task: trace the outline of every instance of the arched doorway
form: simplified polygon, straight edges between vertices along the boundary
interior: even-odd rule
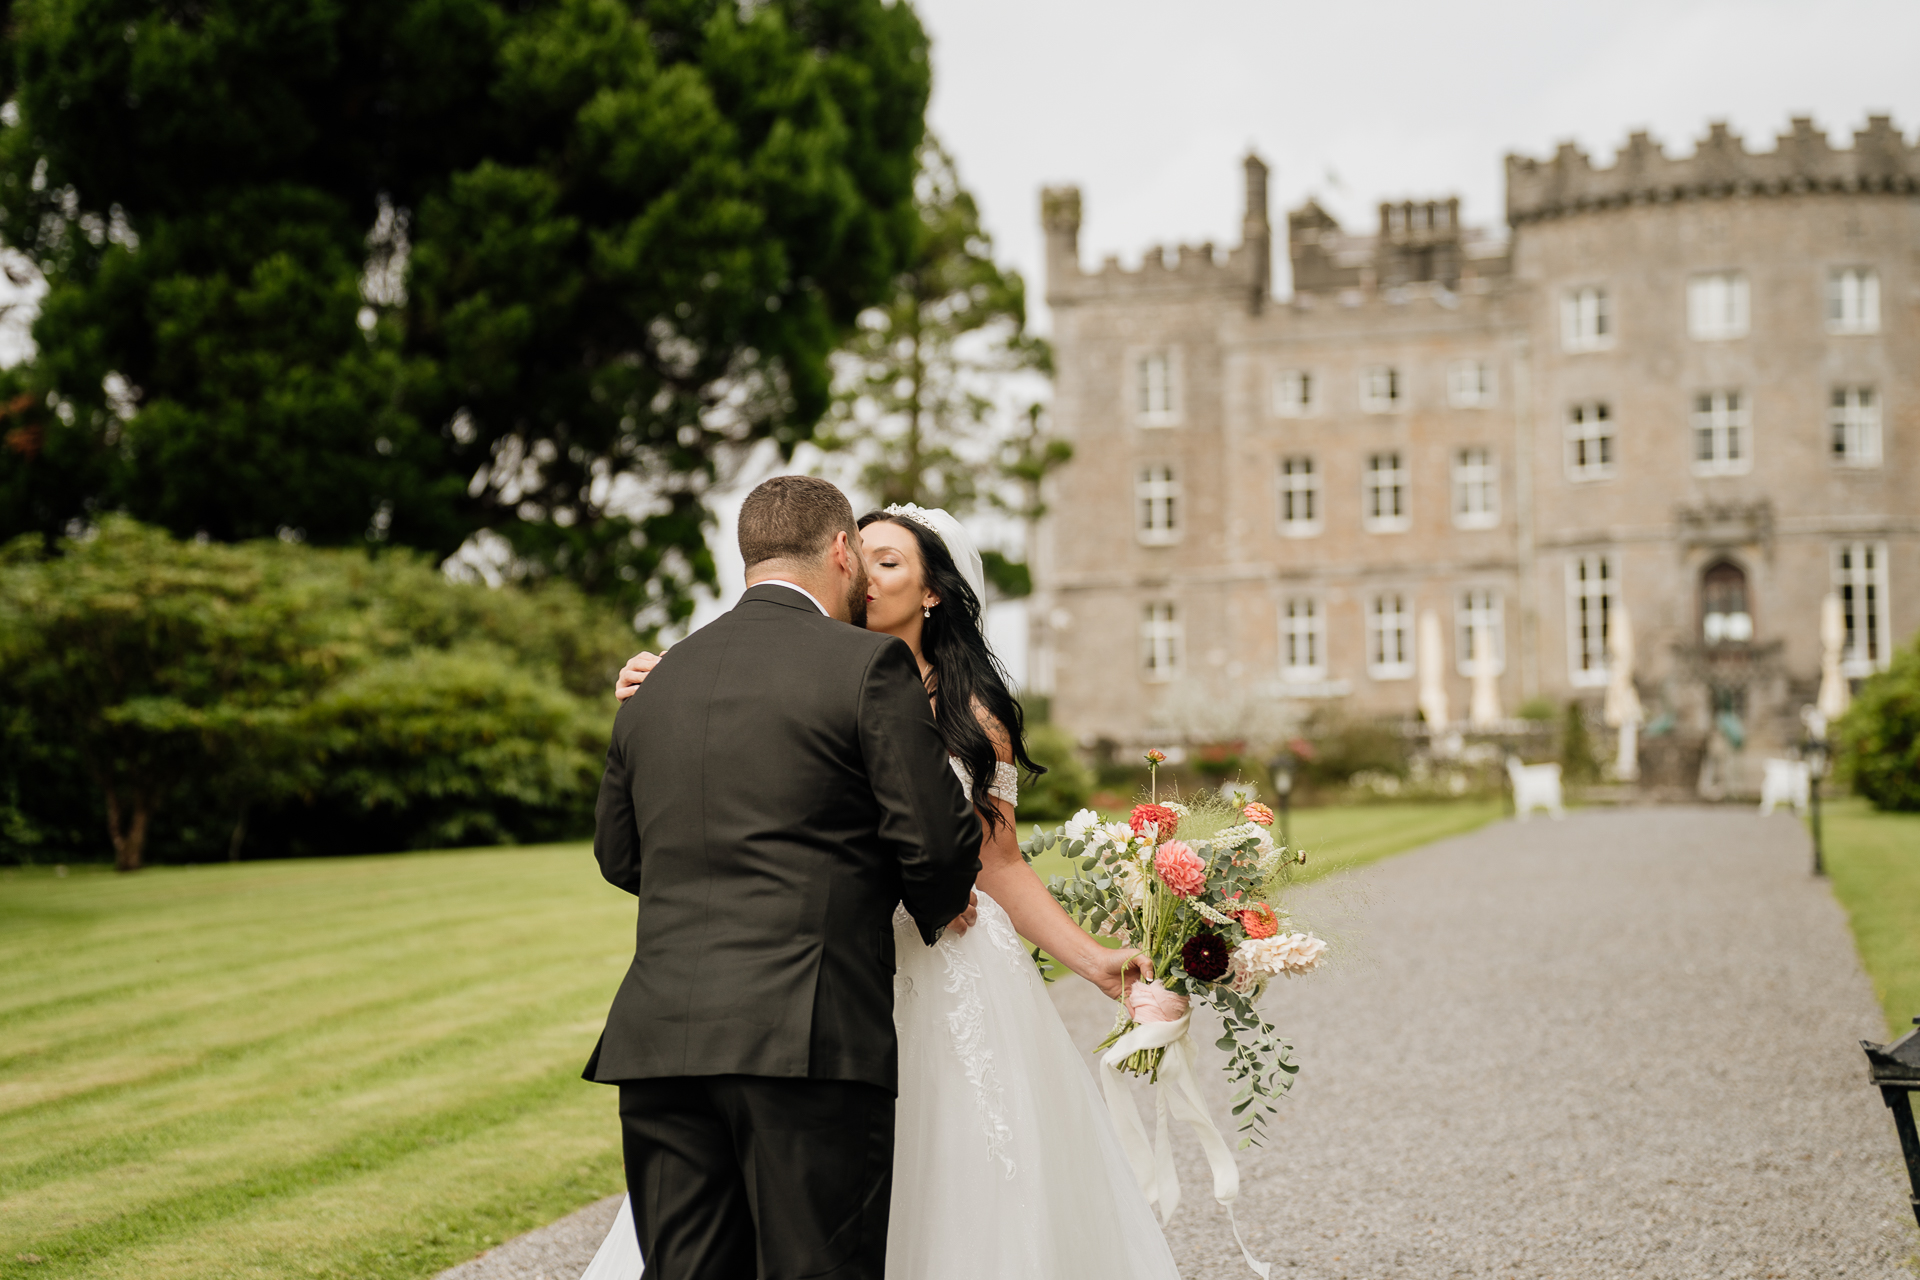
[[[1752,640],[1754,632],[1746,573],[1731,561],[1721,560],[1710,565],[1701,576],[1701,593],[1702,639],[1706,645],[1745,644]]]

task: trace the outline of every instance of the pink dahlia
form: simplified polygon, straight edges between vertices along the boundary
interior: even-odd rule
[[[1205,864],[1185,842],[1172,841],[1159,845],[1154,862],[1156,873],[1172,892],[1181,897],[1194,897],[1205,889]]]
[[[1272,826],[1275,820],[1275,815],[1269,807],[1261,803],[1255,802],[1246,805],[1243,809],[1243,814],[1249,822],[1265,827]]]

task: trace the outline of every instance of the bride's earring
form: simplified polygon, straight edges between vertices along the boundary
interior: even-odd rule
[[[923,607],[923,618],[931,619],[931,611],[930,607]]]

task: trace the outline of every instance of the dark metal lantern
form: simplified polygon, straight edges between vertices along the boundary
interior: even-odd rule
[[[1880,1045],[1864,1040],[1860,1042],[1868,1058],[1870,1082],[1881,1090],[1884,1102],[1892,1113],[1906,1163],[1913,1195],[1911,1201],[1916,1221],[1920,1223],[1920,1134],[1916,1133],[1912,1094],[1920,1089],[1920,1029],[1908,1033],[1890,1045]],[[1914,1018],[1916,1025],[1920,1027],[1920,1018]]]

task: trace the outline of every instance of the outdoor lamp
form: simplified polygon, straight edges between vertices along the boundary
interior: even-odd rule
[[[1274,758],[1269,764],[1274,789],[1280,805],[1281,845],[1291,850],[1290,829],[1290,797],[1294,782],[1295,761],[1290,753],[1282,753]]]
[[[1916,1219],[1920,1223],[1920,1135],[1916,1134],[1912,1095],[1920,1089],[1920,1030],[1909,1032],[1890,1045],[1878,1045],[1862,1039],[1861,1045],[1868,1059],[1870,1083],[1881,1090],[1884,1102],[1892,1113],[1908,1172],[1913,1195],[1911,1201]],[[1920,1027],[1920,1017],[1915,1017],[1914,1023]]]
[[[1806,718],[1808,735],[1801,744],[1803,757],[1808,767],[1813,851],[1813,875],[1824,876],[1824,864],[1820,781],[1827,771],[1830,751],[1825,731],[1824,717],[1815,715]]]

